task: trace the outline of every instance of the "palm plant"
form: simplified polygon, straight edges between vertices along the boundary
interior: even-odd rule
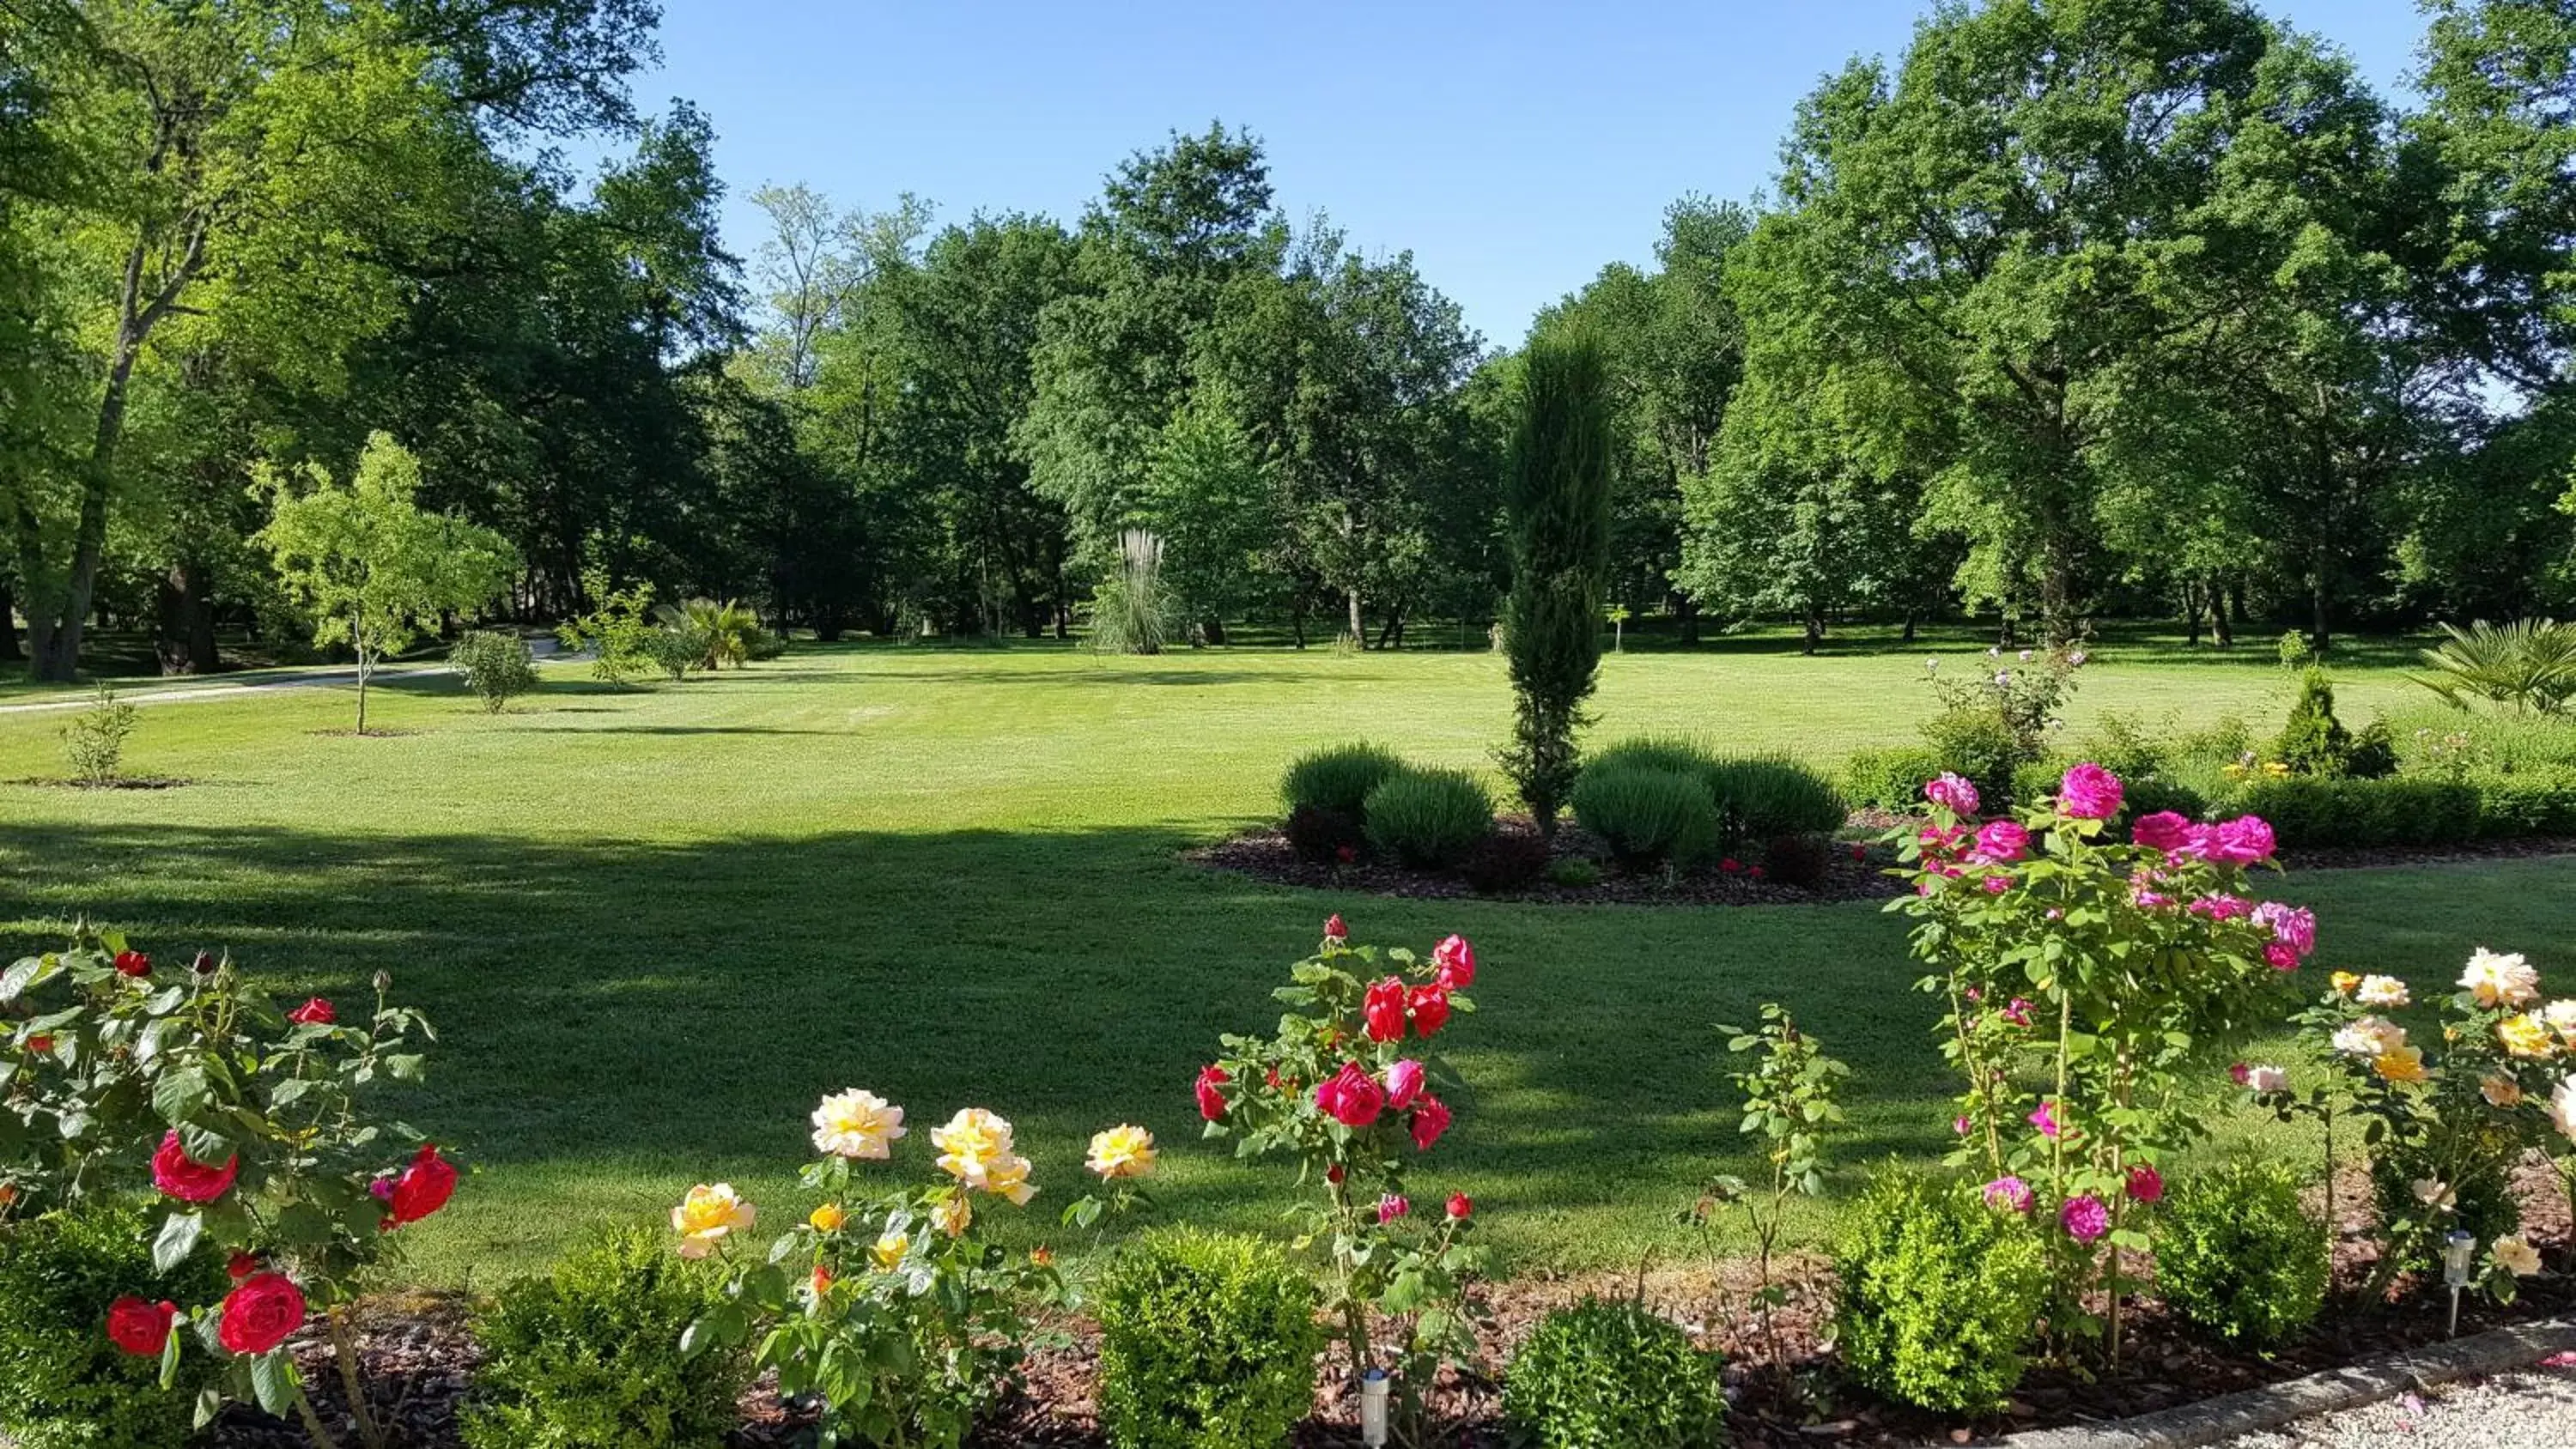
[[[2414,676],[2415,681],[2463,709],[2472,698],[2511,706],[2519,713],[2559,714],[2576,695],[2576,623],[2526,619],[2498,626],[2480,620],[2467,629],[2448,624],[2442,626],[2450,639],[2438,648],[2421,651],[2431,676]]]
[[[740,668],[748,659],[761,630],[757,614],[751,607],[734,600],[719,601],[696,597],[680,605],[661,605],[655,612],[665,630],[692,635],[703,642],[704,652],[697,667],[710,670],[728,666]]]

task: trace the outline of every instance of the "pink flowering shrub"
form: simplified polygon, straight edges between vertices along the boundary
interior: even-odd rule
[[[2071,1290],[2050,1320],[2059,1333],[2106,1332],[2116,1360],[2123,1279],[2119,1251],[2144,1252],[2148,1240],[2131,1219],[2163,1195],[2158,1165],[2202,1130],[2184,1103],[2197,1064],[2253,1032],[2288,1000],[2283,984],[2314,946],[2314,920],[2302,909],[2254,902],[2248,870],[2272,862],[2271,831],[2251,816],[2210,825],[2153,813],[2120,832],[2124,782],[2097,764],[2068,769],[2055,794],[2011,814],[1981,819],[1975,790],[1949,777],[1926,785],[1923,811],[1890,836],[1915,889],[1890,907],[1912,915],[1914,954],[1934,969],[1920,986],[1947,999],[1942,1048],[1965,1082],[1956,1110],[1954,1164],[1975,1169],[1994,1208],[2051,1223],[2058,1282]],[[2098,1286],[2109,1312],[2097,1321],[2087,1292]]]
[[[1317,954],[1292,968],[1291,983],[1273,994],[1286,1008],[1274,1037],[1226,1035],[1221,1059],[1203,1069],[1194,1087],[1209,1138],[1233,1138],[1238,1156],[1291,1158],[1321,1197],[1301,1209],[1310,1232],[1329,1246],[1333,1270],[1326,1306],[1339,1319],[1342,1345],[1355,1381],[1374,1366],[1396,1369],[1399,1428],[1415,1443],[1428,1419],[1424,1396],[1442,1362],[1472,1357],[1475,1343],[1464,1281],[1483,1266],[1482,1250],[1472,1245],[1473,1204],[1463,1196],[1451,1197],[1446,1211],[1416,1209],[1406,1187],[1419,1161],[1432,1152],[1455,1119],[1439,1093],[1457,1080],[1431,1045],[1456,1016],[1471,1014],[1477,963],[1471,944],[1453,934],[1423,960],[1410,951],[1351,945],[1347,933],[1329,928]],[[1399,1325],[1392,1363],[1382,1363],[1371,1315],[1384,1314]]]

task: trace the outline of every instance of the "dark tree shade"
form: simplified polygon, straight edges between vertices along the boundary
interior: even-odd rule
[[[1542,833],[1551,834],[1579,767],[1573,734],[1586,721],[1581,706],[1595,688],[1608,566],[1613,438],[1609,373],[1602,345],[1588,330],[1568,329],[1532,339],[1511,448],[1506,500],[1515,574],[1503,617],[1510,674],[1517,698],[1514,738],[1501,760]]]

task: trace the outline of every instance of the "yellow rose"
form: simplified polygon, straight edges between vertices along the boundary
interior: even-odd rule
[[[1012,1124],[992,1112],[978,1108],[960,1109],[945,1126],[932,1129],[932,1142],[942,1152],[936,1164],[970,1188],[990,1190],[989,1180],[995,1168],[1013,1158]]]
[[[1091,1139],[1086,1167],[1108,1181],[1145,1177],[1152,1172],[1158,1159],[1153,1135],[1146,1129],[1131,1125],[1122,1125],[1096,1133]]]
[[[2526,1013],[2507,1018],[2497,1026],[2497,1037],[2511,1056],[2528,1059],[2540,1059],[2550,1056],[2557,1045],[2556,1036],[2537,1016]]]
[[[1032,1165],[1023,1157],[1011,1156],[994,1163],[987,1174],[986,1190],[1005,1198],[1016,1206],[1024,1206],[1039,1190],[1027,1182]]]
[[[2519,1104],[2525,1096],[2517,1083],[2506,1077],[2497,1076],[2486,1078],[2481,1085],[2482,1095],[2490,1105],[2499,1109],[2509,1109]]]
[[[872,1246],[870,1254],[880,1270],[891,1272],[902,1262],[910,1248],[909,1236],[903,1232],[889,1231],[878,1238]]]
[[[940,1202],[931,1212],[930,1219],[936,1229],[950,1238],[961,1236],[971,1224],[973,1214],[966,1194],[959,1193]]]
[[[743,1200],[729,1183],[693,1185],[681,1204],[671,1210],[672,1227],[682,1236],[679,1252],[685,1258],[696,1259],[706,1257],[718,1242],[735,1230],[748,1230],[754,1225],[756,1214],[753,1205]]]
[[[846,1213],[839,1205],[827,1203],[815,1209],[809,1216],[809,1224],[818,1232],[827,1234],[839,1231],[846,1221]]]
[[[2514,1277],[2525,1277],[2539,1272],[2541,1267],[2541,1254],[2526,1240],[2518,1234],[2499,1238],[2492,1244],[2491,1253],[2496,1264]]]
[[[2360,984],[2362,978],[2354,973],[2343,971],[2336,971],[2330,975],[2330,983],[2335,993],[2348,997],[2352,996]]]
[[[905,1136],[904,1110],[865,1090],[852,1089],[824,1097],[811,1116],[813,1142],[818,1151],[848,1159],[885,1160],[890,1156],[890,1142]]]
[[[2430,1075],[2424,1066],[2421,1049],[2411,1046],[2397,1046],[2374,1059],[2373,1067],[2379,1076],[2393,1083],[2420,1083],[2428,1080]]]

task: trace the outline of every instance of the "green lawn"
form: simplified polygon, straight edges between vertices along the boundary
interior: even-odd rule
[[[555,667],[543,694],[496,719],[478,713],[447,678],[386,685],[370,715],[396,736],[353,739],[345,690],[279,692],[145,709],[128,767],[196,781],[185,789],[97,793],[22,784],[0,787],[0,931],[11,954],[52,943],[75,913],[124,925],[165,954],[228,946],[290,994],[356,995],[379,966],[441,1025],[443,1041],[411,1116],[480,1166],[453,1210],[418,1234],[418,1273],[448,1282],[521,1268],[596,1222],[657,1216],[691,1180],[729,1178],[786,1221],[813,1099],[850,1084],[885,1092],[925,1126],[970,1103],[1014,1119],[1052,1209],[1077,1194],[1082,1141],[1096,1127],[1136,1119],[1166,1141],[1165,1203],[1192,1218],[1264,1225],[1284,1199],[1275,1171],[1246,1171],[1199,1145],[1188,1084],[1221,1031],[1266,1025],[1268,991],[1338,909],[1362,940],[1425,946],[1452,929],[1479,943],[1481,1014],[1453,1028],[1455,1057],[1478,1088],[1422,1185],[1475,1193],[1497,1241],[1526,1264],[1632,1263],[1707,1170],[1741,1169],[1710,1026],[1784,999],[1858,1069],[1855,1159],[1938,1149],[1945,1091],[1897,924],[1867,905],[1747,910],[1534,907],[1347,899],[1201,873],[1175,856],[1266,814],[1283,759],[1312,743],[1369,735],[1424,760],[1484,767],[1509,709],[1500,659],[1483,653],[1364,656],[1246,649],[1118,661],[1037,645],[1017,649],[809,648],[742,673],[620,692]],[[1641,652],[1608,660],[1598,706],[1604,732],[1683,729],[1823,757],[1908,738],[1926,705],[1919,648],[1807,659],[1749,640],[1703,652]],[[2293,876],[2284,893],[2319,905],[2330,963],[2445,983],[2474,943],[2529,951],[2561,989],[2576,989],[2576,861]],[[2116,642],[2085,678],[2073,730],[2110,708],[2196,720],[2278,714],[2282,676],[2255,647],[2239,662]],[[0,779],[59,774],[59,714],[0,714]],[[2341,669],[2343,709],[2356,722],[2419,695],[2387,662]],[[914,1140],[903,1165],[927,1173],[927,1141]]]

